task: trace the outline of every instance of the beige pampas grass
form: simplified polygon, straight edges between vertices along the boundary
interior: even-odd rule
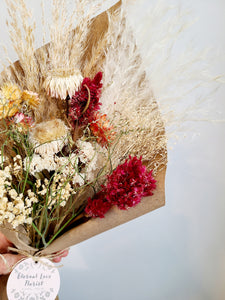
[[[15,64],[11,62],[10,68],[5,70],[5,74],[2,79],[2,82],[9,80],[14,81],[23,89],[29,90],[41,94],[45,88],[50,95],[58,97],[65,98],[66,92],[62,92],[63,88],[67,88],[67,92],[70,96],[78,87],[82,80],[81,67],[81,63],[86,47],[87,32],[88,32],[92,17],[100,10],[102,4],[98,1],[76,0],[73,4],[73,8],[69,7],[69,2],[65,0],[53,0],[51,13],[52,17],[51,27],[43,29],[43,42],[46,43],[46,31],[49,31],[50,43],[41,48],[36,51],[35,42],[35,22],[31,13],[24,0],[6,0],[9,12],[10,19],[7,23],[11,40],[13,47],[17,54],[19,62]],[[42,21],[43,27],[47,24],[44,13],[44,6],[42,1],[42,12],[43,16]],[[57,72],[58,76],[54,76]],[[76,86],[72,87],[73,83]]]
[[[163,121],[153,94],[151,91],[151,85],[147,79],[144,71],[145,67],[142,62],[136,43],[131,30],[125,20],[125,15],[123,9],[119,14],[119,19],[116,23],[112,18],[109,23],[108,36],[108,44],[110,45],[107,50],[105,61],[102,68],[103,74],[104,89],[102,95],[102,109],[113,121],[113,125],[122,128],[122,135],[120,139],[116,144],[115,150],[112,156],[113,165],[115,166],[120,163],[128,154],[133,155],[138,155],[141,153],[148,166],[156,170],[165,165],[167,161],[166,154],[166,139]]]
[[[10,17],[10,21],[6,21],[9,29],[9,33],[12,45],[18,56],[19,60],[20,70],[18,70],[12,63],[11,66],[13,72],[14,72],[13,76],[22,89],[32,90],[34,92],[38,92],[39,90],[40,75],[39,72],[39,65],[37,60],[35,56],[35,49],[36,51],[34,32],[36,27],[35,22],[32,18],[32,14],[27,7],[24,0],[6,0]]]

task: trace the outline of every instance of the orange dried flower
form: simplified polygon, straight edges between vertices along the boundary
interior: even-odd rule
[[[106,114],[101,115],[100,113],[97,113],[96,112],[94,121],[90,124],[90,128],[92,133],[96,138],[97,136],[97,141],[103,148],[104,146],[107,147],[108,145],[110,140],[112,140],[115,134],[115,133],[113,130],[113,126],[110,126],[110,124]]]
[[[37,93],[32,92],[27,90],[22,91],[21,100],[27,103],[27,105],[28,105],[35,108],[40,104],[40,100]]]

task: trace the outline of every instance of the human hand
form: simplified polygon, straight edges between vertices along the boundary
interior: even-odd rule
[[[12,243],[8,241],[4,235],[0,232],[0,271],[0,275],[5,275],[9,273],[10,273],[12,267],[19,261],[25,257],[19,254],[13,254],[9,253],[8,247],[12,247],[13,245]]]
[[[4,235],[0,232],[0,275],[5,275],[9,273],[14,265],[22,259],[24,258],[24,256],[19,254],[13,254],[9,252],[8,247],[13,247],[13,244],[9,241],[8,241]],[[69,249],[65,249],[64,251],[59,252],[59,256],[57,256],[51,260],[55,263],[59,263],[60,262],[62,258],[67,256],[69,252]]]

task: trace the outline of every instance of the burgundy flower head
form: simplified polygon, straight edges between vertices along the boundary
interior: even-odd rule
[[[104,216],[109,209],[111,208],[111,204],[106,200],[104,191],[101,191],[97,193],[93,199],[89,198],[88,201],[88,203],[85,209],[85,211],[89,216],[93,217],[97,217],[104,218]]]
[[[156,188],[155,182],[156,183],[155,179],[152,176],[152,171],[148,172],[146,168],[142,163],[142,158],[138,159],[136,156],[132,158],[131,155],[125,162],[117,167],[109,177],[108,175],[108,181],[106,187],[107,193],[106,198],[111,205],[117,205],[121,209],[125,209],[129,207],[133,207],[139,203],[143,197],[150,196],[154,193],[151,192]]]
[[[94,119],[95,112],[99,110],[100,108],[101,103],[100,103],[99,99],[101,95],[102,83],[101,84],[102,78],[102,72],[98,72],[92,81],[90,78],[84,78],[80,88],[75,94],[70,101],[69,114],[73,127],[77,121],[79,126],[87,125],[87,124],[92,122]],[[90,103],[88,103],[89,95],[89,90],[90,92]]]
[[[97,193],[93,199],[89,198],[88,205],[85,210],[88,215],[96,217],[103,217],[105,213],[109,210],[111,206],[116,205],[120,209],[126,209],[134,206],[138,204],[141,200],[144,197],[153,195],[153,191],[156,187],[156,181],[152,175],[152,171],[147,171],[146,165],[145,167],[142,162],[142,158],[132,157],[130,156],[125,162],[117,167],[107,179],[107,182],[105,186],[102,186],[102,190],[98,193]]]

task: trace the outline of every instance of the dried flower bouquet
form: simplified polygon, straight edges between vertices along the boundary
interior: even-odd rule
[[[129,220],[164,205],[164,181],[167,158],[165,129],[158,107],[145,74],[143,65],[132,32],[127,23],[123,4],[119,2],[109,10],[93,18],[93,14],[98,13],[96,3],[85,0],[76,1],[76,8],[68,14],[65,0],[54,0],[52,8],[52,23],[49,29],[50,35],[50,43],[43,39],[44,45],[36,51],[34,32],[35,24],[24,0],[7,0],[10,15],[9,32],[13,46],[20,60],[5,69],[0,78],[0,142],[1,148],[0,193],[0,230],[14,243],[17,248],[33,254],[41,250],[42,255],[55,252]],[[89,10],[84,12],[88,4]],[[76,30],[74,25],[76,19]]]

